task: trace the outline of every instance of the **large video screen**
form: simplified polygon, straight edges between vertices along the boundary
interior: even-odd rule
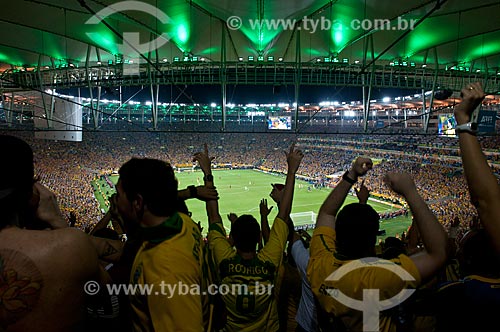
[[[292,128],[292,123],[291,116],[269,116],[268,121],[268,129],[273,130],[291,130]]]
[[[456,124],[457,126],[456,120],[453,114],[449,113],[450,114],[439,114],[438,117],[438,136],[452,137],[456,137],[455,130]]]

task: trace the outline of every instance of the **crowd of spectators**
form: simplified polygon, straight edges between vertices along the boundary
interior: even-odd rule
[[[453,158],[460,154],[455,140],[435,141],[441,139],[424,136],[340,136],[332,139],[321,136],[300,136],[290,133],[218,133],[174,133],[162,132],[154,133],[90,132],[84,134],[84,140],[80,142],[46,141],[34,139],[30,133],[17,134],[32,145],[35,152],[35,171],[42,183],[55,192],[60,199],[61,210],[67,215],[71,212],[76,214],[76,226],[83,229],[93,226],[103,216],[95,198],[91,182],[99,176],[113,172],[126,160],[132,156],[155,158],[168,161],[176,167],[189,167],[193,166],[192,155],[200,141],[214,147],[215,164],[248,165],[282,173],[286,172],[281,161],[283,152],[291,140],[298,140],[298,146],[308,153],[298,174],[325,185],[333,186],[336,180],[330,176],[346,168],[357,155],[369,155],[379,162],[365,182],[374,196],[396,203],[404,203],[382,183],[382,175],[390,171],[405,171],[411,173],[421,194],[444,225],[449,225],[454,216],[458,216],[464,231],[469,220],[474,214],[461,169]],[[496,138],[484,138],[480,141],[487,147],[495,146]]]
[[[500,223],[497,153],[493,148],[496,138],[477,138],[471,123],[472,112],[485,98],[481,83],[472,83],[462,89],[463,102],[455,108],[458,140],[439,140],[426,136],[301,135],[290,133],[85,132],[84,142],[59,142],[36,140],[27,132],[0,136],[7,162],[1,163],[0,205],[4,214],[0,221],[0,329],[8,331],[180,331],[346,331],[496,331],[500,304]],[[278,213],[271,228],[267,219],[272,209],[263,198],[259,204],[260,223],[252,216],[229,213],[230,228],[224,226],[212,169],[222,166],[249,167],[286,174],[285,184],[272,184],[271,198],[278,204]],[[295,229],[291,215],[296,177],[332,188],[318,211],[313,234]],[[381,220],[412,212],[412,226],[399,237],[389,237],[375,245]],[[178,191],[175,170],[201,168],[204,185]],[[192,220],[185,199],[204,201],[209,224],[208,237],[203,239],[201,224]],[[368,201],[369,197],[390,202],[397,210],[381,216]],[[99,177],[110,185],[109,173],[120,174],[115,193],[90,184]],[[126,284],[149,290],[122,294],[111,291],[109,285],[122,286]],[[100,211],[93,190],[110,199],[108,212]],[[359,202],[343,205],[348,193],[354,194]],[[222,286],[231,286],[232,291],[224,292]],[[210,292],[217,286],[222,292]]]

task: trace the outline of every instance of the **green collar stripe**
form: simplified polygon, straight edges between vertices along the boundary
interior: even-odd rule
[[[173,237],[181,232],[183,224],[183,219],[177,212],[167,219],[161,224],[153,227],[141,227],[140,231],[143,240],[148,241],[154,243],[160,243]]]

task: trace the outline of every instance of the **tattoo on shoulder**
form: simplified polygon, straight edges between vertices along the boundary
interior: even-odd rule
[[[43,285],[43,281],[41,273],[33,261],[27,256],[17,251],[6,249],[0,249],[0,330],[20,320],[32,311],[38,303]]]
[[[110,256],[117,253],[118,251],[112,244],[108,243],[107,242],[104,250],[102,254],[104,258],[105,257]]]

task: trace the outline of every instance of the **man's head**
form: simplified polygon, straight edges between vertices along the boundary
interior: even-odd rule
[[[155,216],[167,217],[172,215],[177,209],[177,182],[172,167],[167,163],[160,160],[144,158],[142,159],[134,158],[123,164],[119,171],[120,178],[117,187],[117,207],[126,224],[133,223],[140,223],[146,211]]]
[[[257,221],[253,216],[249,215],[241,215],[232,223],[231,228],[231,234],[234,240],[234,244],[239,251],[246,252],[254,252],[259,241],[261,236],[260,227]]]
[[[338,252],[350,259],[355,259],[374,255],[374,248],[379,227],[379,214],[368,204],[353,203],[345,206],[337,215],[335,225],[337,248]]]
[[[492,278],[500,278],[500,266],[492,244],[491,239],[485,229],[475,229],[467,232],[460,240],[457,256],[462,276],[475,275]]]
[[[20,139],[12,136],[0,135],[0,141],[1,153],[3,161],[0,164],[0,210],[4,216],[9,215],[18,215],[23,212],[26,212],[30,200],[33,194],[33,180],[34,176],[33,155],[32,149],[27,143]],[[0,230],[11,223],[8,218],[0,218]]]
[[[270,196],[274,201],[274,202],[278,203],[281,201],[283,194],[284,190],[283,190],[285,186],[282,184],[278,183],[275,183],[271,184],[273,189],[272,190],[270,194]]]

